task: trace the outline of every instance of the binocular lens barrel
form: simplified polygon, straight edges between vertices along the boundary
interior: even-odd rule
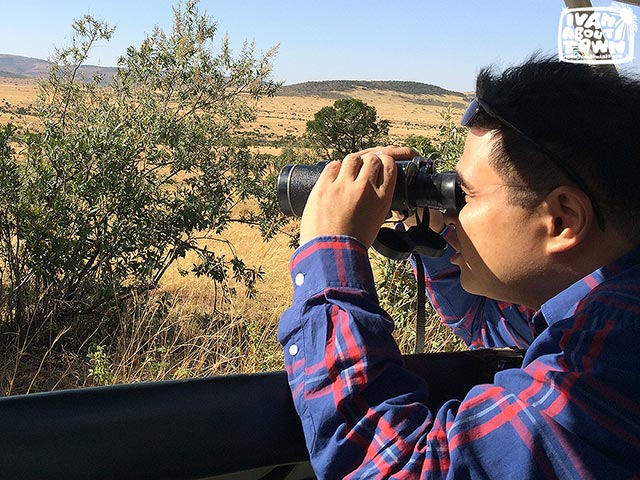
[[[402,211],[410,211],[420,207],[447,210],[459,211],[464,204],[464,197],[457,182],[456,172],[432,173],[431,169],[422,168],[415,170],[416,161],[396,161],[398,173],[392,203],[391,210]],[[313,166],[298,164],[287,165],[282,168],[279,174],[277,184],[277,192],[278,200],[281,210],[287,215],[301,217],[310,193],[325,166],[329,162],[322,162]]]

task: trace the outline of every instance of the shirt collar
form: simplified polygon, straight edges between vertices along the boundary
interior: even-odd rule
[[[558,321],[569,317],[574,314],[578,306],[587,294],[603,282],[612,278],[631,267],[640,264],[640,247],[629,252],[608,265],[599,268],[590,274],[581,279],[546,302],[542,305],[538,314],[542,314],[547,324],[550,325]]]

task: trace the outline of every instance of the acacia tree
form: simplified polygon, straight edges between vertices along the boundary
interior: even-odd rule
[[[218,41],[216,24],[198,10],[196,1],[190,0],[176,8],[173,30],[167,34],[157,28],[139,47],[130,47],[119,61],[117,72],[106,88],[102,77],[82,78],[82,66],[96,42],[110,39],[114,29],[88,15],[75,22],[71,46],[56,52],[49,78],[40,85],[37,111],[42,124],[36,129],[18,132],[11,124],[0,130],[0,268],[2,313],[20,326],[24,319],[64,318],[100,314],[128,294],[155,288],[170,264],[190,251],[198,253],[192,271],[197,275],[206,275],[229,289],[229,277],[244,283],[250,294],[261,270],[247,266],[228,244],[228,254],[215,254],[203,245],[204,238],[227,242],[220,235],[232,221],[258,225],[265,236],[271,235],[279,217],[267,159],[254,156],[237,138],[237,129],[254,118],[253,101],[276,92],[277,85],[269,80],[274,49],[256,56],[253,44],[247,44],[234,56],[227,38]],[[258,208],[238,215],[235,206],[251,197]]]
[[[340,160],[350,153],[377,145],[383,142],[388,133],[389,121],[385,120],[378,120],[376,109],[357,99],[338,99],[333,106],[324,107],[315,114],[313,120],[307,122],[306,136],[310,143],[321,153],[332,160]]]

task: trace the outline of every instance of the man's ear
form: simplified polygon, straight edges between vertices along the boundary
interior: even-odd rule
[[[590,198],[581,190],[572,186],[560,186],[551,191],[546,197],[544,202],[548,233],[547,238],[547,252],[552,253],[559,253],[567,251],[580,244],[587,236],[594,221],[594,214]]]

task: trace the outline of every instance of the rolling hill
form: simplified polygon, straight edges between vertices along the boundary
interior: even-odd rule
[[[35,79],[46,77],[51,66],[51,62],[40,59],[22,56],[7,54],[0,54],[0,77],[13,78]],[[104,67],[92,65],[85,65],[81,67],[80,71],[86,78],[90,78],[97,73],[103,74],[104,82],[108,82],[112,77],[116,70],[114,67]]]
[[[370,90],[389,91],[413,95],[448,95],[459,96],[462,100],[465,96],[463,93],[451,91],[438,86],[424,83],[409,81],[369,81],[347,80],[330,80],[326,81],[312,81],[283,86],[280,91],[282,95],[297,96],[305,96],[314,95],[323,96],[329,94],[346,92],[358,89]]]

